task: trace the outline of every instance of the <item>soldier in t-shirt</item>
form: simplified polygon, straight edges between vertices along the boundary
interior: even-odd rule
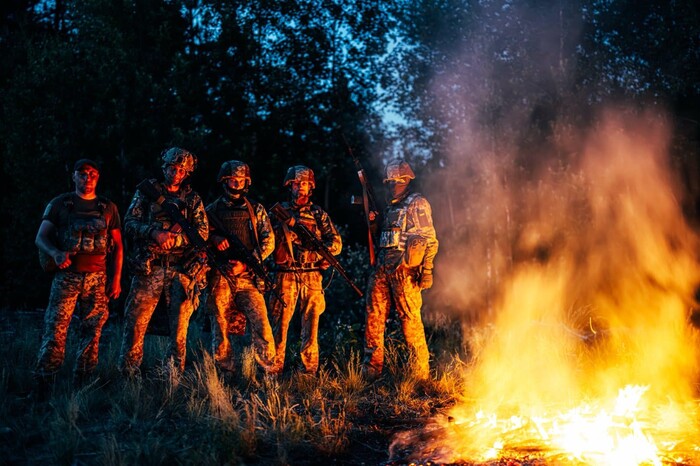
[[[78,304],[80,323],[80,341],[74,371],[75,382],[82,382],[94,371],[98,362],[98,348],[102,329],[108,318],[108,300],[118,298],[121,292],[121,274],[123,259],[123,250],[120,219],[116,204],[95,193],[100,174],[100,167],[94,160],[82,159],[75,163],[72,175],[76,190],[61,195],[51,200],[46,209],[35,240],[47,269],[55,269],[48,306],[45,315],[44,333],[36,367],[37,380],[42,388],[47,388],[64,362],[66,342],[69,325]],[[108,263],[107,254],[111,254],[111,274],[107,273]]]

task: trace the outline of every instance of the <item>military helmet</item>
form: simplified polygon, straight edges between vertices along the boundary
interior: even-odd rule
[[[217,182],[221,182],[229,178],[236,177],[245,177],[245,181],[249,186],[251,183],[250,170],[248,165],[246,163],[236,160],[230,160],[223,163],[221,166],[217,176]]]
[[[314,172],[309,168],[305,166],[301,165],[297,165],[289,168],[285,176],[283,186],[285,187],[289,186],[292,182],[297,181],[297,182],[308,181],[310,184],[310,189],[315,189],[315,181]]]
[[[176,147],[172,147],[162,152],[161,157],[163,161],[163,168],[171,165],[180,166],[189,174],[193,172],[197,164],[197,157],[187,150]]]
[[[386,183],[392,181],[408,179],[407,181],[415,179],[415,175],[409,164],[405,161],[397,159],[389,162],[385,167],[385,171],[384,182]]]

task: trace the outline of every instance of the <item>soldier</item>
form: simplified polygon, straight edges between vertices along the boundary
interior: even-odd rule
[[[249,323],[256,360],[263,370],[268,371],[273,365],[275,354],[275,345],[264,298],[259,288],[264,288],[264,283],[251,268],[252,264],[246,264],[242,254],[246,254],[259,264],[272,253],[275,245],[274,234],[266,211],[262,204],[249,200],[247,195],[251,182],[249,166],[241,161],[232,160],[223,163],[217,177],[217,182],[221,183],[223,194],[206,208],[210,226],[210,241],[216,249],[230,257],[226,266],[228,277],[224,277],[219,269],[214,271],[210,291],[210,305],[212,312],[212,349],[216,365],[223,371],[233,372],[234,368],[231,345],[228,337],[229,326],[237,313],[242,313]],[[235,250],[241,247],[246,248],[244,252]]]
[[[77,383],[83,382],[94,370],[98,363],[98,348],[102,329],[108,318],[108,298],[117,299],[122,291],[120,283],[123,258],[123,250],[120,219],[116,204],[95,193],[100,174],[98,163],[88,159],[81,159],[75,163],[72,175],[76,190],[61,195],[50,201],[44,213],[35,241],[42,257],[58,269],[53,279],[49,301],[45,316],[44,334],[37,361],[36,376],[43,391],[64,362],[67,332],[75,309],[79,303],[80,329],[81,338],[74,370],[74,378]],[[111,252],[111,277],[108,284],[107,269],[108,265],[107,256]]]
[[[429,375],[429,355],[421,315],[422,298],[421,291],[430,288],[433,282],[433,260],[439,247],[432,219],[431,206],[421,194],[412,192],[409,182],[416,177],[406,161],[397,160],[388,163],[385,169],[384,183],[388,184],[390,199],[382,218],[377,264],[369,279],[367,287],[365,336],[363,366],[363,373],[370,379],[374,379],[382,373],[384,358],[384,339],[385,325],[392,302],[395,307],[401,323],[404,336],[411,354],[412,368],[417,379],[427,379]]]
[[[205,283],[206,261],[193,247],[190,240],[156,200],[137,190],[125,216],[124,229],[133,242],[134,250],[129,260],[134,273],[125,309],[125,324],[119,365],[129,375],[137,375],[143,358],[144,339],[149,322],[162,295],[165,300],[168,314],[170,334],[170,354],[174,368],[182,372],[185,366],[187,332],[191,316],[198,305],[199,293]],[[163,196],[162,201],[174,204],[203,239],[208,238],[208,223],[203,203],[199,195],[183,182],[196,168],[197,159],[193,154],[181,148],[174,147],[162,152],[164,181],[149,180]]]
[[[284,366],[288,329],[298,300],[302,319],[301,342],[301,359],[306,373],[315,374],[319,364],[318,328],[320,316],[326,308],[321,271],[329,266],[316,251],[309,249],[308,245],[303,244],[287,223],[282,222],[272,214],[273,228],[275,232],[275,249],[273,255],[276,266],[276,288],[286,304],[286,308],[277,300],[271,301],[272,319],[276,348],[276,358],[273,373],[280,373]],[[281,206],[293,215],[288,222],[299,222],[304,225],[319,238],[332,255],[338,255],[342,247],[341,238],[327,213],[309,200],[315,185],[314,173],[310,168],[299,165],[289,168],[285,177],[283,186],[289,189],[290,201],[281,203]]]

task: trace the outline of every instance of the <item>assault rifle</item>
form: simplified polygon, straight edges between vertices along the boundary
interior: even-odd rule
[[[171,202],[166,202],[166,198],[159,191],[150,180],[146,179],[137,185],[137,189],[161,207],[175,224],[179,225],[180,229],[186,236],[194,247],[196,251],[203,252],[207,252],[208,246],[205,240],[202,238],[197,229],[190,224],[175,204]]]
[[[347,150],[353,161],[357,170],[357,174],[362,187],[362,199],[356,199],[355,196],[351,196],[351,204],[362,204],[366,221],[368,240],[368,247],[370,259],[370,264],[374,267],[376,260],[375,245],[374,247],[375,240],[373,234],[373,225],[374,220],[370,220],[370,212],[374,212],[377,216],[379,212],[376,205],[375,196],[372,187],[367,177],[366,173],[359,160],[354,154],[343,134],[341,134]]]
[[[199,233],[197,229],[190,224],[175,204],[170,202],[166,202],[166,199],[150,181],[146,179],[137,185],[137,189],[155,202],[160,205],[173,222],[179,225],[184,233],[190,241],[196,251],[205,254],[209,263],[220,272],[223,277],[228,281],[231,289],[235,289],[227,269],[228,258],[223,257],[221,253],[209,246]],[[248,251],[249,256],[253,259],[248,263],[242,256],[240,260],[250,267],[254,274],[262,279],[267,287],[271,282],[264,269],[254,256]],[[230,244],[235,247],[234,235],[227,236]],[[271,289],[274,297],[284,303],[280,296]],[[238,240],[242,249],[247,250],[243,244]],[[215,226],[220,232],[226,231]]]
[[[341,276],[360,297],[364,296],[362,292],[353,281],[336,258],[310,230],[306,226],[299,222],[295,222],[293,215],[278,203],[271,207],[270,212],[274,214],[280,221],[287,224],[299,237],[302,243],[307,244],[335,269]]]
[[[216,251],[217,256],[222,253],[226,256],[226,259],[233,259],[242,262],[251,269],[255,276],[262,280],[267,291],[286,308],[286,304],[274,288],[274,282],[270,277],[261,259],[255,256],[236,235],[229,234],[217,216],[209,213],[208,218],[210,223],[216,230],[215,234],[223,237],[227,239],[229,243],[229,248],[225,251]]]

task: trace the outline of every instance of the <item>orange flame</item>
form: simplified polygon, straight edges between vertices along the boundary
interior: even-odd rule
[[[480,338],[469,339],[474,357],[467,376],[466,401],[453,408],[446,418],[437,418],[421,432],[408,432],[396,437],[391,452],[411,450],[414,457],[439,462],[482,462],[500,458],[536,458],[557,464],[633,465],[673,463],[700,464],[700,425],[695,394],[700,359],[697,330],[688,325],[688,313],[699,278],[697,237],[684,221],[672,172],[667,160],[668,128],[653,117],[630,123],[608,114],[586,145],[579,163],[563,173],[539,181],[533,197],[525,199],[537,208],[537,217],[524,219],[519,238],[524,243],[544,241],[548,256],[516,264],[500,279],[491,323],[473,330]],[[509,211],[517,212],[520,206],[513,201]],[[510,199],[522,200],[524,196],[511,194]]]

